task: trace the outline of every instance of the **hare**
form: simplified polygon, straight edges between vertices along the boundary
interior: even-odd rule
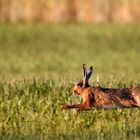
[[[87,71],[85,63],[84,65],[83,63],[83,70],[84,76],[83,80],[79,82],[76,84],[75,85],[73,89],[73,94],[75,94],[80,96],[83,98],[83,102],[82,104],[70,105],[65,105],[61,108],[64,109],[70,109],[75,108],[78,110],[76,111],[85,110],[89,110],[94,109],[92,110],[101,109],[112,109],[127,108],[136,107],[140,107],[140,87],[130,88],[105,88],[98,86],[90,86],[89,84],[89,80],[92,74],[93,69],[92,65]]]

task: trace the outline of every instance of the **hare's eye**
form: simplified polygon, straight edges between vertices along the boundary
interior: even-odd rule
[[[82,87],[83,85],[83,83],[79,83],[76,85]]]

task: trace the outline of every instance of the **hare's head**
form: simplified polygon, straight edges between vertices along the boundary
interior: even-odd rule
[[[93,69],[92,65],[87,71],[86,66],[87,65],[83,64],[83,72],[84,76],[83,80],[78,82],[79,83],[75,83],[75,85],[73,89],[73,93],[75,94],[79,94],[77,95],[81,94],[82,91],[86,88],[90,86],[89,84],[89,80],[92,74]]]

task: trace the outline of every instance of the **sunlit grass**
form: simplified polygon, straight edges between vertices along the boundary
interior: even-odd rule
[[[5,139],[58,139],[131,139],[140,139],[140,109],[111,110],[109,111],[102,110],[94,112],[92,111],[84,111],[77,115],[76,110],[61,111],[61,106],[65,103],[72,104],[81,102],[81,98],[73,97],[71,95],[71,91],[74,81],[79,81],[82,77],[82,64],[86,62],[88,66],[93,65],[94,67],[93,77],[91,79],[90,83],[96,83],[96,75],[98,73],[101,86],[108,87],[128,87],[139,86],[140,82],[140,65],[139,61],[140,55],[140,28],[138,25],[128,26],[104,25],[31,25],[1,25],[0,28],[0,81],[0,138]]]

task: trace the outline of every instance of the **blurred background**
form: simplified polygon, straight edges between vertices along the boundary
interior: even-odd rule
[[[19,21],[28,23],[33,22],[46,22],[50,23],[68,22],[89,23],[107,22],[124,23],[129,23],[140,22],[140,1],[138,0],[119,0],[115,1],[111,0],[58,0],[39,0],[41,1],[35,0],[0,0],[0,21],[3,22],[19,22]]]
[[[122,77],[130,79],[139,79],[140,64],[138,61],[140,57],[140,26],[139,28],[140,20],[140,0],[119,0],[115,1],[111,0],[42,0],[0,0],[0,71],[2,76],[14,76],[37,77],[42,75],[48,78],[55,79],[60,78],[62,79],[67,78],[71,79],[75,78],[79,78],[82,76],[81,67],[83,63],[87,63],[87,65],[95,65],[95,78],[97,73],[99,73],[101,80],[111,77],[112,80],[116,78],[122,81]]]

